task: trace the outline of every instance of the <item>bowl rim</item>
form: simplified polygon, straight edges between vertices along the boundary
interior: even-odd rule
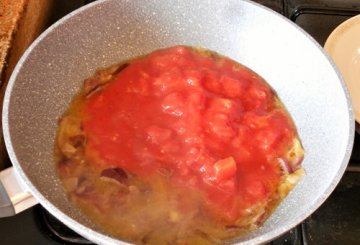
[[[324,45],[324,49],[328,54],[333,61],[336,66],[337,66],[336,61],[332,56],[336,41],[339,37],[343,36],[343,34],[349,31],[355,25],[359,25],[360,27],[360,14],[359,14],[350,18],[343,22],[334,29],[328,37]],[[360,135],[360,111],[356,111],[355,108],[359,107],[360,109],[360,104],[356,106],[355,105],[352,101],[351,101],[353,105],[354,117],[355,117],[356,125],[356,130]],[[351,98],[351,90],[348,85],[347,87],[347,82],[343,75],[341,74],[342,75],[344,83],[345,83],[349,92]],[[341,70],[338,68],[339,72],[341,73]]]

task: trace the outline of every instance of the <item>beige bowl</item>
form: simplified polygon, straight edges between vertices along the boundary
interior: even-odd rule
[[[339,25],[331,34],[328,38],[325,44],[325,49],[331,57],[341,72],[350,93],[352,101],[355,116],[357,123],[357,130],[360,134],[360,129],[359,125],[360,121],[360,15],[356,15],[358,16],[353,17]]]

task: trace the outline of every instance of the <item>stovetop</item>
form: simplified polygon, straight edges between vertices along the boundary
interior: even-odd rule
[[[360,244],[360,135],[356,134],[353,151],[348,168],[340,183],[328,199],[318,210],[302,223],[276,240],[272,241],[267,245],[310,245],[333,244]],[[348,18],[360,13],[360,0],[255,0],[264,5],[287,17],[301,27],[322,45],[333,29]],[[92,244],[63,225],[39,205],[36,206],[13,217],[4,218],[0,219],[0,240],[2,245],[23,244]],[[61,17],[70,11],[94,0],[74,1],[66,0],[63,4],[66,11],[62,10],[55,19]]]

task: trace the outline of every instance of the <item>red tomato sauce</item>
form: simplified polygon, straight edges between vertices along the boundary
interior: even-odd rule
[[[295,128],[287,113],[277,99],[275,94],[265,81],[254,72],[229,59],[203,51],[181,46],[170,48],[156,51],[147,56],[134,60],[101,90],[90,96],[85,102],[83,112],[84,116],[83,128],[87,141],[85,149],[85,156],[92,164],[114,166],[145,179],[155,174],[166,173],[172,184],[199,190],[205,194],[205,206],[213,216],[226,222],[232,222],[241,218],[247,208],[251,207],[255,204],[264,202],[275,193],[282,175],[277,159],[284,155],[296,134]]]

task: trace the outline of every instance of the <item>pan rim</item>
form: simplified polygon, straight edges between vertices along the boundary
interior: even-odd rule
[[[106,240],[106,244],[130,244],[103,234],[87,227],[81,224],[67,215],[45,198],[38,189],[34,186],[21,167],[16,155],[12,144],[9,123],[9,107],[13,88],[18,74],[29,55],[45,37],[55,29],[62,25],[68,20],[79,13],[112,0],[101,0],[89,4],[78,9],[62,18],[46,30],[34,41],[21,58],[15,68],[11,76],[5,92],[2,117],[3,123],[3,129],[4,139],[9,156],[14,167],[21,180],[27,185],[29,190],[40,203],[55,216],[72,229],[81,235],[97,243],[103,244]],[[280,236],[300,223],[315,211],[330,195],[338,184],[344,173],[350,158],[354,140],[355,128],[355,121],[349,92],[340,73],[333,62],[318,43],[307,33],[295,24],[285,17],[270,9],[264,6],[249,0],[240,0],[256,6],[271,12],[289,23],[307,37],[321,52],[326,58],[336,73],[342,87],[347,102],[349,119],[349,134],[345,154],[337,172],[330,184],[320,198],[316,199],[309,209],[295,220],[289,225],[275,228],[271,231],[260,236],[252,238],[241,244],[261,244]]]

